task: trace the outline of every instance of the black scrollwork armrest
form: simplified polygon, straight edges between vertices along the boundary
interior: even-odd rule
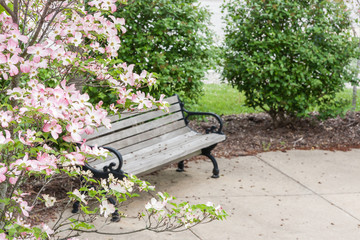
[[[223,134],[222,130],[223,126],[223,122],[221,118],[216,114],[208,112],[192,112],[185,109],[182,103],[182,109],[185,114],[186,112],[186,116],[184,118],[186,124],[188,125],[189,121],[189,117],[197,115],[202,116],[211,116],[215,118],[218,122],[219,123],[219,127],[213,126],[205,131],[207,132],[205,133],[216,133]]]
[[[121,169],[123,165],[123,161],[122,156],[120,153],[120,152],[113,148],[109,147],[105,147],[101,146],[102,148],[106,149],[112,153],[117,157],[118,161],[118,165],[116,169],[113,168],[117,165],[115,162],[112,162],[108,164],[109,165],[103,167],[103,171],[101,171],[97,169],[94,168],[88,164],[85,164],[83,167],[84,170],[89,170],[93,173],[95,177],[100,178],[107,178],[110,173],[112,173],[115,177],[119,178],[123,178],[124,176],[124,174],[122,170]]]

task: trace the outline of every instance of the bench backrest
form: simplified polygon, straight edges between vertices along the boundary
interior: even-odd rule
[[[93,134],[87,137],[87,145],[95,145],[112,147],[120,151],[122,155],[133,152],[140,149],[154,144],[164,138],[169,138],[189,131],[185,123],[183,114],[178,96],[173,96],[165,99],[170,105],[169,112],[164,112],[163,110],[151,109],[144,111],[140,111],[125,113],[121,114],[121,119],[117,116],[112,117],[112,126],[110,130],[104,127],[100,128]]]

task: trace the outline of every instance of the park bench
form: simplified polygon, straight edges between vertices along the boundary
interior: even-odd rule
[[[169,113],[155,108],[144,111],[129,112],[121,114],[121,118],[115,116],[111,117],[112,125],[111,129],[104,128],[99,128],[97,132],[87,137],[87,145],[96,145],[105,147],[111,152],[112,157],[109,157],[105,160],[90,161],[85,167],[93,172],[94,176],[100,178],[107,178],[110,173],[119,178],[123,178],[125,174],[133,174],[138,176],[155,171],[162,167],[171,163],[178,162],[178,167],[177,171],[184,171],[184,160],[197,155],[206,155],[213,163],[212,178],[219,178],[219,169],[216,160],[211,154],[211,150],[220,142],[224,141],[226,137],[222,132],[223,124],[221,118],[217,115],[212,113],[192,112],[187,111],[177,95],[175,95],[164,100],[170,104]],[[213,117],[218,123],[206,130],[207,134],[201,134],[193,130],[188,126],[190,117],[195,115]]]
[[[222,131],[223,124],[221,119],[217,114],[202,112],[191,112],[186,110],[176,94],[164,100],[170,103],[169,112],[153,108],[145,111],[139,111],[122,113],[120,118],[116,116],[111,117],[112,125],[111,130],[103,127],[93,134],[89,136],[85,136],[87,145],[92,146],[96,145],[101,146],[109,150],[111,154],[106,160],[89,160],[87,164],[82,168],[85,170],[90,170],[96,178],[108,178],[110,173],[114,175],[114,177],[122,179],[128,174],[133,174],[138,176],[155,171],[160,168],[171,163],[178,162],[178,172],[184,171],[184,160],[194,156],[201,155],[207,156],[213,163],[212,178],[219,178],[219,169],[216,159],[211,155],[211,151],[220,142],[224,141],[226,138]],[[213,117],[217,123],[206,130],[206,134],[202,134],[193,130],[189,126],[189,118],[196,115],[201,116]],[[117,209],[112,215],[111,221],[119,221],[119,215]],[[79,211],[79,200],[73,204],[73,214]],[[115,205],[115,201],[110,197],[108,201]]]

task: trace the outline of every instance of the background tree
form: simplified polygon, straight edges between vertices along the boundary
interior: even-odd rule
[[[210,13],[204,8],[199,6],[198,0],[133,0],[118,8],[113,16],[126,19],[125,26],[127,32],[121,35],[122,42],[122,46],[118,51],[120,59],[130,64],[135,64],[134,70],[139,71],[143,69],[157,74],[158,89],[152,94],[155,96],[161,93],[170,96],[176,93],[188,101],[194,101],[198,98],[202,91],[202,84],[201,80],[204,76],[205,72],[211,67],[214,54],[212,46],[213,42],[212,33],[209,28],[210,22]]]
[[[227,23],[224,52],[225,60],[222,76],[240,91],[244,91],[246,98],[246,105],[254,108],[259,107],[270,114],[274,121],[283,121],[287,116],[296,117],[306,116],[314,105],[318,105],[323,113],[333,113],[334,95],[341,90],[346,82],[356,82],[353,71],[348,67],[351,60],[358,56],[357,42],[351,35],[351,21],[344,5],[327,1],[309,0],[255,0],[253,1],[231,1],[223,6],[228,13],[226,19]]]
[[[352,28],[354,36],[356,36],[358,39],[360,35],[359,30],[359,13],[360,1],[358,0],[334,0],[334,2],[342,3],[346,5],[347,7],[347,11],[350,11],[350,17],[352,20]],[[353,105],[352,109],[354,112],[356,108],[357,92],[357,87],[359,87],[355,84],[352,84],[353,92],[352,105]],[[359,71],[360,63],[360,59],[357,59],[357,68]],[[360,38],[359,40],[359,47],[360,45]]]

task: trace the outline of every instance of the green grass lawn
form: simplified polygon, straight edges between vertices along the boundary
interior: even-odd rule
[[[221,115],[241,114],[246,113],[253,113],[262,112],[262,109],[255,109],[244,106],[245,100],[245,96],[237,90],[233,88],[227,84],[204,84],[204,95],[200,99],[198,103],[187,107],[192,111],[211,112]],[[338,94],[337,95],[338,100],[341,98],[346,100],[351,108],[352,96],[352,89],[346,89]],[[357,104],[356,111],[360,111],[360,100],[359,102],[360,94],[358,90]]]
[[[351,107],[352,102],[353,90],[351,89],[345,89],[345,90],[337,94],[337,99],[339,99],[341,98],[349,102],[349,106]],[[356,107],[355,111],[360,111],[360,91],[358,88],[357,95],[357,100]]]
[[[233,88],[227,84],[204,84],[204,95],[199,99],[198,104],[194,104],[189,107],[190,111],[211,112],[221,115],[227,115],[236,114],[249,113],[262,112],[248,107],[244,106],[245,100],[245,96],[237,90]]]

